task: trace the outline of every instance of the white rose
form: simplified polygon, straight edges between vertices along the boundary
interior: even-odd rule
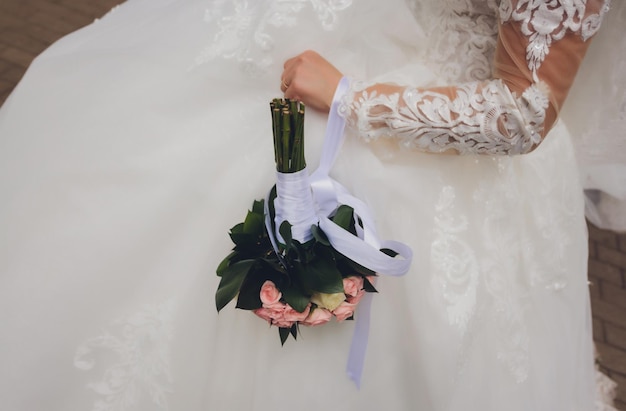
[[[341,303],[345,301],[345,295],[342,291],[342,293],[335,293],[331,294],[319,293],[314,294],[311,298],[311,302],[315,303],[318,307],[325,308],[331,311],[335,310]]]

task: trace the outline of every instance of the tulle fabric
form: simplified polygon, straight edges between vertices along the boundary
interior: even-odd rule
[[[279,94],[282,61],[305,48],[315,48],[349,75],[429,86],[440,80],[419,58],[427,42],[402,2],[359,1],[337,13],[340,23],[325,31],[310,1],[296,14],[297,26],[266,27],[274,46],[248,55],[224,53],[208,60],[206,51],[220,27],[203,19],[211,1],[132,0],[94,24],[59,41],[37,59],[0,112],[0,223],[1,227],[0,322],[4,327],[0,340],[0,397],[4,408],[16,410],[280,410],[284,409],[407,410],[592,410],[594,402],[594,370],[587,282],[584,207],[572,143],[566,126],[559,122],[541,146],[529,155],[509,158],[440,156],[402,151],[383,141],[366,144],[355,136],[348,137],[334,171],[335,177],[374,209],[380,236],[410,243],[415,255],[411,272],[404,278],[381,278],[378,282],[362,387],[359,392],[344,372],[354,324],[349,322],[302,330],[302,337],[281,347],[276,331],[253,315],[230,306],[217,315],[213,297],[218,281],[213,271],[231,247],[227,230],[243,218],[253,199],[263,198],[274,179],[269,100]],[[326,117],[309,111],[306,126],[308,164],[317,164]]]
[[[623,232],[626,231],[626,39],[623,34],[623,29],[626,24],[626,3],[622,1],[613,1],[602,28],[592,43],[587,58],[582,64],[578,78],[562,111],[562,117],[571,128],[581,172],[582,181],[586,191],[586,216],[593,224],[601,228]]]

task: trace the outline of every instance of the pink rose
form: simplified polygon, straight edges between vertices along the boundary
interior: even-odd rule
[[[269,308],[267,307],[275,306],[279,301],[282,296],[281,292],[276,288],[275,284],[271,281],[268,280],[264,282],[261,288],[260,295],[261,302],[262,302],[264,307]]]
[[[349,296],[356,296],[359,291],[363,289],[363,278],[359,276],[352,276],[343,279],[343,285],[345,294]]]
[[[349,296],[346,300],[346,302],[351,303],[349,304],[357,305],[362,298],[365,294],[365,290],[362,289],[358,291],[357,295],[353,296]]]
[[[312,311],[310,313],[306,319],[302,323],[303,325],[308,326],[315,326],[323,324],[329,321],[332,317],[332,313],[326,309],[317,307]]]
[[[288,321],[298,322],[303,321],[308,317],[310,311],[311,305],[309,304],[302,313],[297,311],[287,304],[285,309],[283,313],[283,318]]]
[[[253,313],[265,320],[271,325],[273,321],[273,316],[275,315],[276,311],[270,309],[264,308],[258,308],[260,309],[253,310]]]
[[[308,317],[310,310],[310,303],[302,313],[298,312],[289,305],[285,304],[283,309],[278,316],[274,318],[272,324],[278,327],[289,328],[296,322],[304,321]]]
[[[278,320],[276,321],[275,321],[271,324],[273,325],[280,328],[290,328],[293,326],[294,322],[283,320]]]
[[[338,322],[341,322],[352,316],[354,312],[356,305],[347,302],[343,302],[332,312],[335,316]]]

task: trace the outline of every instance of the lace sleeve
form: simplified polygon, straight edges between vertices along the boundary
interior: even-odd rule
[[[588,41],[599,28],[604,13],[608,8],[607,0],[577,0],[566,2],[557,1],[503,0],[500,5],[499,33],[494,62],[494,75],[492,79],[448,87],[432,88],[420,88],[383,84],[353,83],[342,107],[350,125],[367,139],[386,137],[399,138],[401,146],[437,153],[450,151],[462,154],[510,155],[528,153],[538,146],[556,119],[588,46]]]

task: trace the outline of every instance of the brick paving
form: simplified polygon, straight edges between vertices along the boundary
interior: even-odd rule
[[[0,0],[0,105],[4,102],[33,59],[47,47],[59,38],[92,22],[96,18],[100,17],[114,6],[122,2],[121,0]]]
[[[592,307],[594,339],[599,353],[599,363],[602,370],[618,383],[618,389],[616,401],[616,407],[622,411],[626,411],[626,235],[599,229],[588,223],[589,231],[589,275]]]
[[[123,0],[0,0],[0,105],[4,102],[33,59],[48,46],[64,35],[90,23],[96,18],[100,17]],[[619,410],[626,411],[626,234],[619,234],[599,229],[589,224],[589,275],[592,305],[594,338],[599,354],[599,363],[602,370],[618,383],[616,405]]]

